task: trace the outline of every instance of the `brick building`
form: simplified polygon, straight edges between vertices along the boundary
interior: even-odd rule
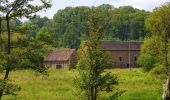
[[[76,50],[74,49],[65,49],[63,50],[55,50],[51,52],[45,57],[44,56],[44,60],[45,64],[49,65],[51,68],[58,68],[56,69],[61,68],[75,67],[76,60],[75,56],[76,54]]]
[[[110,52],[111,54],[112,59],[113,63],[114,68],[115,67],[122,68],[128,68],[130,64],[131,67],[138,67],[137,60],[138,57],[140,52],[141,48],[140,48],[143,42],[135,42],[119,41],[103,41],[102,44],[102,48],[105,50]]]

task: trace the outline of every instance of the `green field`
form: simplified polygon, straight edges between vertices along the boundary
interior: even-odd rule
[[[10,75],[10,79],[14,79],[12,80],[23,88],[22,89],[17,96],[3,96],[2,100],[79,100],[79,98],[77,98],[75,89],[73,83],[74,85],[73,80],[78,71],[74,70],[66,70],[60,69],[62,70],[55,70],[55,69],[49,71],[49,77],[40,75],[37,75],[35,72],[28,70],[13,71]],[[142,72],[140,69],[133,69],[130,73],[128,69],[113,69],[111,70],[107,70],[117,74],[118,74],[119,80],[119,84],[117,87],[121,90],[125,90],[126,92],[118,99],[123,100],[161,100],[162,92],[162,88],[163,84],[165,81],[155,77],[147,73]],[[2,77],[2,72],[0,76]],[[102,100],[105,98],[101,97],[103,98]]]

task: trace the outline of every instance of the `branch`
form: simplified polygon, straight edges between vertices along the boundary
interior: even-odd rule
[[[16,1],[14,5],[11,9],[11,10],[8,11],[6,15],[6,16],[10,16],[8,15],[14,10],[16,6],[19,1],[20,0],[16,0]]]

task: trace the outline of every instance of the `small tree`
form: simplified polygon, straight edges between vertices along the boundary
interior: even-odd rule
[[[116,75],[112,75],[111,73],[107,72],[104,71],[104,69],[111,65],[111,62],[106,58],[109,58],[105,55],[105,51],[100,47],[101,43],[102,36],[101,29],[98,24],[98,17],[94,16],[94,12],[93,14],[90,18],[91,27],[91,31],[90,36],[88,40],[82,42],[78,52],[78,58],[79,58],[77,66],[79,72],[79,76],[77,77],[75,81],[77,86],[81,92],[81,97],[84,97],[84,99],[91,100],[95,100],[99,97],[99,93],[102,91],[109,92],[113,92],[113,86],[119,83]],[[118,96],[119,94],[117,91],[116,93],[112,93],[114,94],[109,98],[113,98],[112,99]]]
[[[7,53],[8,57],[7,61],[7,65],[5,69],[6,70],[5,75],[1,83],[2,83],[0,90],[0,99],[5,91],[5,87],[9,84],[7,84],[7,80],[9,75],[12,63],[11,62],[11,36],[10,21],[11,19],[19,17],[25,17],[29,18],[35,15],[35,13],[41,10],[46,9],[50,7],[51,7],[50,1],[48,0],[41,0],[39,1],[43,4],[39,5],[35,5],[31,2],[35,0],[1,0],[0,3],[0,12],[4,14],[5,17],[3,18],[1,16],[1,20],[2,19],[6,20],[7,29],[8,37],[8,42],[7,40],[8,46]],[[11,89],[13,88],[8,88]]]

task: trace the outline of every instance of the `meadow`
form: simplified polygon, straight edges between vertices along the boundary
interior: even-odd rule
[[[12,71],[9,77],[10,77],[11,81],[14,82],[22,87],[21,91],[16,96],[6,95],[8,96],[3,96],[2,100],[79,100],[79,98],[77,98],[76,88],[74,86],[74,79],[77,74],[77,70],[51,69],[49,71],[49,77],[38,74],[33,71],[29,70],[26,70]],[[119,85],[116,87],[120,90],[125,90],[125,91],[119,99],[122,100],[161,100],[162,92],[162,87],[165,80],[149,74],[148,73],[144,73],[141,69],[132,69],[131,73],[128,69],[112,69],[110,70],[106,70],[112,72],[118,75],[119,81]],[[103,94],[103,97],[100,98],[103,100],[107,100]],[[2,73],[1,72],[0,77],[2,77]]]

